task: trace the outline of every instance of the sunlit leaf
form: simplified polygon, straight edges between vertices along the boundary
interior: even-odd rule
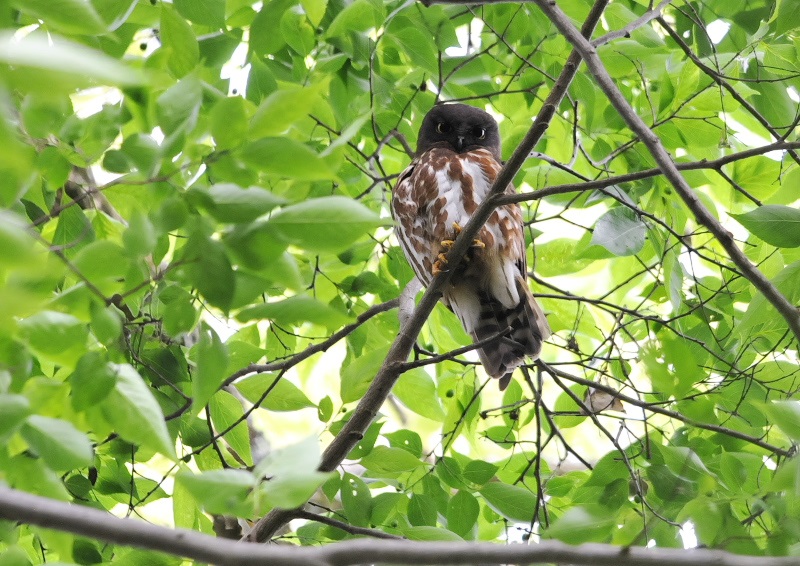
[[[69,422],[59,419],[50,418],[38,415],[31,415],[27,419],[20,432],[30,446],[45,462],[52,470],[63,471],[90,466],[94,459],[94,452],[91,443],[86,435],[77,429]]]
[[[293,244],[308,250],[318,252],[335,252],[343,250],[362,236],[378,226],[384,225],[388,223],[359,202],[343,197],[333,196],[310,200],[283,208],[270,219],[269,224],[276,229],[278,235]]]
[[[52,93],[57,89],[68,92],[74,89],[94,85],[134,85],[142,83],[142,75],[100,52],[79,44],[73,43],[61,38],[56,38],[51,42],[39,34],[33,34],[20,41],[16,40],[11,33],[0,33],[0,75],[22,90]],[[74,3],[87,4],[75,0]]]
[[[503,516],[513,521],[527,523],[531,522],[536,506],[536,496],[528,490],[523,487],[496,482],[492,482],[485,485],[479,492],[491,508]]]
[[[646,227],[633,211],[624,207],[619,207],[610,210],[597,221],[591,240],[592,244],[601,245],[614,254],[619,256],[632,255],[638,253],[644,245],[646,233]]]

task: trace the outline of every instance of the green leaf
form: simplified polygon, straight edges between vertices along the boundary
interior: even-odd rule
[[[282,16],[280,24],[280,29],[286,42],[298,55],[305,56],[309,55],[314,48],[315,43],[315,30],[308,21],[307,16],[298,8],[287,10]]]
[[[556,400],[554,407],[554,411],[556,412],[555,421],[560,428],[572,428],[582,423],[587,417],[580,414],[582,412],[582,408],[574,399],[573,395],[581,400],[586,387],[580,386],[573,386],[569,389],[574,394],[569,395],[566,391],[562,391]]]
[[[313,150],[305,144],[286,137],[267,137],[248,144],[241,148],[240,155],[243,161],[255,169],[280,177],[306,181],[335,179],[335,173],[331,169],[327,161],[323,159]]]
[[[209,113],[211,132],[217,145],[218,150],[232,149],[243,143],[248,132],[248,103],[240,96],[222,98],[218,101]]]
[[[196,67],[200,60],[199,45],[190,24],[183,19],[171,4],[161,3],[161,22],[160,35],[166,55],[167,65],[172,74],[178,78],[184,77]]]
[[[496,482],[492,482],[485,485],[479,492],[494,511],[512,521],[530,524],[536,507],[536,496],[528,490],[518,486]]]
[[[117,244],[108,240],[97,240],[82,248],[72,261],[82,275],[96,284],[105,279],[118,279],[125,275],[129,267],[130,262],[126,250]]]
[[[776,401],[764,404],[764,410],[770,418],[770,421],[776,424],[793,442],[800,442],[800,401],[792,400]]]
[[[210,513],[248,517],[253,514],[253,505],[250,495],[257,484],[255,476],[249,471],[237,469],[225,469],[194,473],[182,469],[177,475],[175,481],[188,491],[205,510]]]
[[[306,503],[323,483],[330,479],[332,474],[317,471],[320,459],[319,440],[316,436],[312,435],[297,443],[271,452],[256,468],[256,474],[269,478],[264,485],[265,499],[272,506],[288,509],[299,507]]]
[[[273,411],[295,411],[316,406],[303,392],[286,378],[276,374],[260,373],[236,382],[236,387],[247,400],[253,403],[259,403],[260,407]],[[261,398],[269,389],[269,393],[262,402]]]
[[[495,465],[481,460],[473,460],[466,464],[463,469],[463,478],[476,486],[482,486],[486,484],[492,479],[499,468]]]
[[[388,225],[386,221],[357,201],[342,196],[332,196],[313,199],[283,208],[270,219],[269,223],[283,239],[292,244],[312,252],[340,252],[348,247],[362,236],[379,226]]]
[[[579,257],[576,252],[578,241],[566,238],[559,238],[536,246],[536,256],[537,260],[536,267],[537,272],[541,275],[547,277],[557,276],[566,273],[575,273],[583,269],[592,263],[591,259]]]
[[[131,216],[128,227],[123,234],[122,238],[125,246],[125,250],[134,257],[143,257],[152,253],[157,244],[157,234],[155,228],[149,218],[142,211],[134,211]],[[127,262],[122,264],[127,269]]]
[[[185,133],[193,129],[197,121],[202,99],[202,87],[200,81],[192,76],[187,76],[161,94],[156,101],[156,112],[159,124],[165,134],[169,136],[178,133]]]
[[[32,348],[42,355],[61,363],[71,363],[77,360],[85,346],[88,335],[87,325],[72,315],[59,312],[43,310],[19,322],[20,337]]]
[[[358,526],[369,526],[370,517],[373,503],[369,489],[364,481],[360,478],[349,473],[343,473],[340,490],[343,509],[349,523]]]
[[[226,391],[218,391],[211,399],[208,405],[210,417],[215,429],[219,433],[225,432],[223,438],[230,447],[246,465],[252,465],[253,461],[251,450],[251,446],[247,423],[244,417],[244,410],[241,402]]]
[[[191,21],[199,24],[217,28],[223,27],[225,23],[225,10],[226,0],[175,0],[174,3],[176,9],[183,17]]]
[[[27,231],[27,223],[18,215],[6,210],[0,210],[0,249],[6,250],[6,253],[0,254],[0,267],[10,267],[28,264],[37,254],[34,248],[34,240]]]
[[[432,73],[436,72],[438,61],[437,55],[438,53],[431,34],[415,27],[408,27],[398,30],[394,36],[398,41],[402,47],[403,51],[414,66],[424,69]]]
[[[200,334],[200,338],[195,348],[196,355],[195,368],[192,379],[192,399],[195,412],[199,412],[219,388],[226,376],[225,372],[227,365],[227,351],[216,332],[210,328],[203,328]]]
[[[405,450],[400,448],[394,448],[383,446],[376,446],[365,456],[361,460],[361,465],[371,472],[378,474],[392,474],[412,470],[424,465],[420,460]]]
[[[137,4],[138,0],[94,0],[92,4],[99,15],[106,24],[109,32],[116,31],[129,17]]]
[[[354,359],[341,371],[340,394],[341,398],[344,403],[348,403],[359,400],[366,391],[379,368],[385,359],[388,349],[388,344],[385,347],[373,349]]]
[[[546,532],[547,536],[575,545],[587,542],[597,542],[606,540],[615,526],[614,516],[608,513],[594,512],[585,507],[576,506],[568,509]]]
[[[116,383],[108,395],[100,404],[104,416],[122,438],[129,442],[147,447],[172,459],[176,459],[174,443],[167,429],[162,410],[149,388],[134,367],[127,364],[114,364],[113,367],[116,371]]]
[[[800,210],[788,206],[776,205],[763,205],[748,213],[731,215],[753,234],[768,243],[777,247],[787,248],[800,247]]]
[[[422,368],[416,368],[402,374],[397,381],[393,389],[393,393],[407,408],[420,415],[432,420],[439,421],[444,420],[445,414],[438,396],[435,383],[428,373]]]
[[[74,427],[71,422],[37,415],[31,415],[21,429],[21,434],[29,445],[45,462],[48,467],[56,471],[65,471],[92,465],[94,458],[94,452],[91,443],[85,434]]]
[[[449,501],[446,514],[448,531],[449,530],[464,538],[473,538],[470,536],[477,528],[477,524],[480,508],[478,501],[472,494],[466,491],[460,490]]]
[[[590,243],[602,246],[612,253],[618,256],[633,255],[641,251],[644,245],[646,234],[646,226],[637,216],[635,212],[625,207],[619,207],[610,210],[598,219]]]
[[[355,0],[339,12],[329,26],[327,30],[326,37],[330,38],[345,35],[352,32],[361,32],[366,31],[373,27],[377,27],[382,20],[382,16],[369,0]]]
[[[787,326],[785,321],[760,292],[752,299],[740,321],[740,324],[736,327],[736,331],[739,336],[748,337],[752,335],[754,329],[758,330],[763,333],[770,332],[780,332]],[[777,288],[791,303],[796,304],[800,303],[800,260],[787,266],[771,280]]]
[[[81,0],[11,0],[10,5],[28,15],[45,22],[47,26],[56,31],[72,34],[99,35],[106,32],[106,25],[95,10],[91,3]]]
[[[350,320],[349,316],[334,308],[306,295],[298,295],[284,300],[257,305],[243,310],[237,315],[237,319],[242,322],[246,322],[254,320],[270,320],[282,325],[294,325],[307,322],[324,326],[330,329],[338,328]]]
[[[287,85],[269,95],[259,106],[251,121],[249,134],[252,139],[256,139],[281,134],[302,119],[308,116],[313,106],[321,97],[323,85],[319,84],[308,87],[302,87],[298,85]]]
[[[71,387],[70,393],[72,406],[76,411],[83,411],[92,407],[104,399],[112,390],[116,382],[116,373],[113,366],[106,361],[103,355],[98,352],[88,352],[81,357],[69,379]]]
[[[320,23],[325,13],[327,6],[327,0],[301,0],[300,3],[311,23],[315,26],[319,26]]]
[[[442,541],[463,542],[463,539],[455,533],[446,529],[429,526],[412,526],[402,530],[403,536],[414,541]]]
[[[186,264],[185,269],[192,283],[209,303],[227,312],[233,301],[236,281],[233,269],[224,245],[217,240],[207,237],[198,231],[189,240],[184,251]]]
[[[214,185],[206,191],[199,189],[192,189],[191,193],[200,193],[204,198],[204,206],[215,219],[221,222],[240,223],[253,221],[275,207],[283,204],[287,201],[260,187],[242,188],[236,185],[223,183]]]
[[[118,61],[96,50],[59,38],[46,38],[39,34],[32,34],[19,41],[9,32],[0,32],[0,75],[21,90],[38,92],[48,95],[96,85],[122,86],[142,84],[143,80],[141,75]]]
[[[27,398],[21,395],[7,394],[0,394],[0,443],[5,444],[11,436],[21,425],[25,420],[30,412],[30,403]]]
[[[330,396],[326,396],[321,399],[318,405],[318,417],[321,422],[328,422],[333,415],[334,406]]]

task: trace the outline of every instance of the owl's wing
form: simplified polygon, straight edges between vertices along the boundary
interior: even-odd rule
[[[433,261],[435,261],[434,244],[426,213],[427,203],[422,197],[435,182],[435,177],[426,174],[426,165],[416,158],[400,176],[394,188],[391,206],[393,217],[396,223],[395,233],[407,259],[420,282],[426,286],[431,283]]]

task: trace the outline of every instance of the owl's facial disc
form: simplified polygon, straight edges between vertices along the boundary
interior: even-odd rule
[[[418,140],[418,155],[433,147],[441,147],[450,149],[458,154],[478,149],[488,149],[499,161],[500,157],[500,142],[497,124],[491,115],[477,108],[461,104],[446,104],[433,107],[423,121]]]

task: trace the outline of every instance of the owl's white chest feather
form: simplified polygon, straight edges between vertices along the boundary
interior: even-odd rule
[[[492,186],[486,175],[479,165],[466,158],[457,158],[461,166],[461,175],[454,176],[449,163],[446,167],[435,172],[439,198],[443,197],[446,204],[441,211],[447,215],[441,219],[449,229],[456,222],[463,227],[470,220],[475,205],[479,205],[485,198]],[[441,220],[437,218],[433,221]]]

